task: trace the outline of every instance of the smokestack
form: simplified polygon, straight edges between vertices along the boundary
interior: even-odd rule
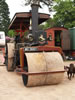
[[[33,4],[31,5],[32,9],[32,34],[34,38],[34,42],[35,40],[37,43],[38,39],[38,34],[35,33],[38,31],[38,11],[39,5],[37,4]]]

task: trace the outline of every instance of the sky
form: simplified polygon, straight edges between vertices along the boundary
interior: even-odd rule
[[[31,8],[30,6],[24,6],[24,0],[6,0],[6,2],[8,5],[10,13],[10,18],[12,19],[15,13],[20,12],[28,12],[32,9]],[[50,14],[49,13],[48,9],[45,5],[43,8],[39,10],[39,12],[44,13]]]

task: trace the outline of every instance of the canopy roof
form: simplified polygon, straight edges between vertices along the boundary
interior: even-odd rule
[[[13,18],[10,24],[8,29],[13,29],[14,30],[22,28],[24,31],[26,27],[27,29],[29,27],[30,19],[32,16],[31,12],[22,12],[20,13],[16,13]],[[50,18],[50,15],[49,14],[39,13],[39,24],[40,24],[44,22]]]

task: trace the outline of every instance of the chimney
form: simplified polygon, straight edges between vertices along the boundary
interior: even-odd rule
[[[38,28],[38,11],[39,5],[37,4],[33,4],[31,5],[32,9],[32,34],[34,38],[34,42],[37,42],[38,40],[38,32],[37,34]]]

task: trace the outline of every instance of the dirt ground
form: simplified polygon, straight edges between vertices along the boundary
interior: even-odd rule
[[[23,85],[22,78],[21,76],[16,74],[16,72],[7,72],[6,67],[7,66],[0,66],[0,100],[75,100],[75,78],[71,79],[73,80],[69,80],[68,81],[67,76],[65,72],[64,78],[62,82],[63,83],[61,83],[57,85],[40,86],[38,87],[26,87]],[[65,62],[65,65],[67,65],[72,62]]]

